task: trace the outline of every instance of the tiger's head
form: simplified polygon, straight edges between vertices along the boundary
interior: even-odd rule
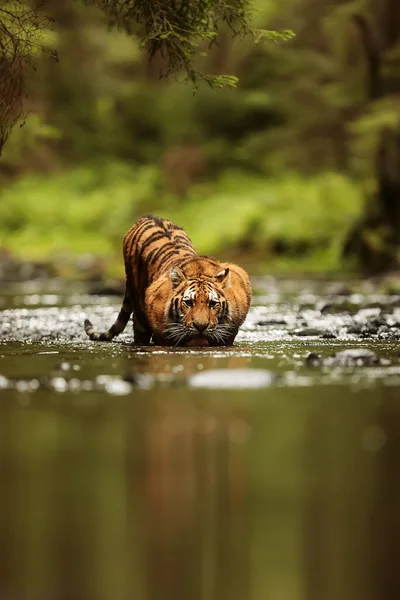
[[[230,285],[230,268],[225,268],[213,276],[197,276],[193,278],[187,278],[179,267],[174,266],[169,273],[172,285],[172,297],[166,307],[166,322],[164,332],[165,340],[173,345],[199,345],[204,346],[227,345],[236,334],[238,328],[231,321],[228,301],[225,295],[225,291]]]

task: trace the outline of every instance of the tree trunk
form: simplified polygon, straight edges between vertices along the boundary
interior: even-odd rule
[[[349,231],[344,247],[344,255],[352,257],[367,273],[376,273],[399,268],[400,226],[400,131],[382,127],[376,149],[374,163],[376,186],[374,194],[367,199],[364,215]],[[400,21],[399,12],[396,7],[398,0],[387,0],[378,6],[380,14],[377,20],[380,25],[380,34],[375,37],[369,24],[362,16],[356,16],[355,21],[360,30],[366,58],[369,78],[368,91],[368,101],[376,101],[400,92],[400,78],[386,75],[384,60],[399,45]]]

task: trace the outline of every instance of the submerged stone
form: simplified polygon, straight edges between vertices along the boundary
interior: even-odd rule
[[[255,326],[274,326],[281,325],[285,326],[288,325],[288,320],[283,318],[277,317],[276,318],[264,319],[259,320],[254,323]]]
[[[298,329],[293,331],[292,334],[293,335],[301,337],[322,337],[326,332],[322,330],[314,328],[307,328],[303,329]]]
[[[359,306],[353,303],[349,302],[345,302],[341,301],[342,302],[328,302],[322,305],[320,309],[321,314],[325,315],[346,314],[356,314],[359,310]]]
[[[211,370],[206,370],[189,377],[188,382],[189,387],[196,388],[223,389],[239,389],[262,388],[271,386],[276,380],[275,374],[269,371],[261,369],[215,369]]]
[[[370,350],[361,348],[351,348],[336,353],[327,357],[322,357],[318,354],[314,352],[309,353],[306,359],[306,364],[309,366],[332,366],[330,367],[340,366],[345,367],[350,366],[370,366],[387,365],[391,362]]]
[[[321,365],[323,361],[322,360],[321,355],[315,352],[311,352],[307,355],[306,360],[306,364],[309,366],[316,366]]]

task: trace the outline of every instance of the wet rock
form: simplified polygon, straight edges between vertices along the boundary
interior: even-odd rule
[[[312,352],[306,357],[306,364],[309,366],[327,366],[334,367],[338,366],[342,367],[371,366],[387,365],[391,362],[381,357],[371,350],[365,349],[352,348],[341,351],[327,357],[322,358],[319,354]]]
[[[0,256],[0,281],[7,282],[23,282],[31,280],[47,280],[55,277],[55,271],[51,263],[26,261],[22,262],[15,259],[8,252],[3,252]]]
[[[61,393],[66,392],[68,389],[68,382],[65,378],[61,377],[53,377],[49,382],[49,387],[50,387],[55,391]]]
[[[306,362],[307,366],[317,366],[322,364],[322,360],[321,355],[315,352],[310,352],[307,356],[306,358]]]
[[[327,291],[330,295],[335,296],[349,296],[353,294],[354,293],[353,291],[348,284],[344,283],[337,282],[331,282],[327,287]]]
[[[74,258],[74,266],[77,271],[85,274],[89,278],[93,280],[100,279],[102,274],[104,265],[102,259],[93,254],[89,253],[84,253]]]
[[[7,378],[1,375],[0,376],[0,390],[14,389],[22,393],[35,392],[40,386],[40,380],[35,378],[31,379],[19,379]]]
[[[363,327],[363,326],[359,324],[356,324],[352,325],[347,328],[347,333],[352,334],[360,335],[362,333]]]
[[[377,327],[373,325],[367,325],[362,328],[361,336],[362,338],[366,338],[368,339],[369,337],[374,336],[378,334],[378,327]]]
[[[104,375],[100,375],[96,377],[96,383],[106,392],[112,395],[125,395],[129,394],[132,390],[132,385],[127,381],[121,378],[112,376]]]
[[[337,335],[332,332],[328,332],[330,331],[323,333],[322,338],[323,339],[336,339],[337,337]]]
[[[355,314],[359,311],[359,306],[349,302],[345,301],[346,302],[340,301],[342,302],[328,302],[320,307],[320,311],[322,315],[337,314]]]
[[[56,366],[56,370],[63,371],[70,371],[71,369],[71,365],[69,362],[65,361],[63,361],[63,362]]]
[[[262,388],[271,386],[276,380],[276,375],[269,371],[261,369],[217,369],[213,370],[205,370],[189,377],[188,382],[189,387],[194,388],[221,389],[239,389]]]
[[[309,328],[293,330],[292,335],[293,335],[301,337],[322,337],[326,332],[322,330],[315,328],[310,328],[312,327]]]
[[[5,377],[2,375],[0,375],[0,390],[2,389],[6,389],[8,388],[10,384],[9,379]]]
[[[386,362],[373,351],[366,349],[348,349],[337,353],[333,357],[335,364],[346,365],[353,366],[351,365],[360,366],[369,366],[383,364],[383,362]]]
[[[140,378],[135,374],[128,374],[123,377],[123,380],[132,386],[136,386],[139,385],[140,381]]]
[[[371,318],[368,323],[370,326],[378,328],[386,325],[386,321],[385,317],[381,316],[377,316],[372,318]]]
[[[286,319],[277,317],[278,318],[263,319],[255,322],[255,326],[269,326],[284,325],[284,326],[288,324],[288,322]]]

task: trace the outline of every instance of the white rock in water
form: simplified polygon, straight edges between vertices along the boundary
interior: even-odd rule
[[[260,388],[269,387],[274,383],[276,378],[274,374],[269,371],[261,369],[217,369],[213,370],[205,370],[192,376],[188,380],[189,387],[196,388],[221,389],[239,389]]]
[[[0,389],[7,389],[9,386],[9,380],[5,377],[1,375],[0,376]]]
[[[130,393],[132,389],[131,384],[123,380],[118,378],[114,378],[110,377],[105,381],[104,390],[108,393],[112,395],[126,395]]]

